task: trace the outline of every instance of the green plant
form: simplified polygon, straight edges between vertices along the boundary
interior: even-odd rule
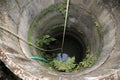
[[[52,30],[57,28],[64,27],[64,23],[60,23],[62,24],[57,24],[51,27],[50,29]],[[67,26],[67,28],[70,28],[71,27],[68,23]]]
[[[49,6],[50,7],[43,10],[38,14],[40,15],[37,15],[32,23],[28,32],[28,41],[32,43],[33,41],[31,37],[33,32],[33,30],[37,25],[40,20],[41,19],[45,17],[43,16],[45,16],[49,13],[51,12],[58,11],[63,15],[65,15],[65,1],[64,3],[58,4],[56,4]]]
[[[56,40],[56,39],[52,37],[49,35],[44,35],[43,37],[35,40],[35,45],[39,47],[41,47],[45,44],[46,45],[50,45],[50,43]]]
[[[70,58],[70,57],[65,61],[67,62],[60,61],[55,59],[49,64],[57,70],[60,71],[71,72],[75,67],[76,66],[75,61],[75,57]]]
[[[83,33],[79,28],[77,31],[82,34],[83,34]]]
[[[95,25],[96,26],[100,36],[101,34],[102,36],[102,27],[100,25],[98,20],[97,19],[92,13],[88,12],[87,14],[86,12],[86,16],[88,16],[92,18],[92,21]]]
[[[85,59],[81,62],[79,64],[81,67],[86,68],[90,67],[95,63],[97,58],[92,54],[87,54]]]
[[[76,68],[75,71],[77,71],[81,69],[89,68],[90,67],[94,64],[95,64],[95,63],[97,60],[97,56],[93,55],[90,51],[90,49],[87,49],[86,54],[87,52],[85,59],[84,57],[83,61],[79,62],[79,63]]]
[[[84,60],[78,63],[80,64],[76,64],[75,61],[75,57],[69,58],[68,59],[66,62],[60,61],[57,60],[52,58],[53,60],[49,63],[47,65],[56,70],[61,71],[70,72],[74,70],[82,69],[90,67],[96,62],[97,58],[97,57],[93,55],[90,51],[91,50],[88,50],[86,55],[85,59],[82,59]],[[28,41],[32,42],[32,38],[31,38],[33,30],[37,25],[40,19],[47,15],[47,13],[51,12],[58,11],[64,16],[62,17],[65,17],[66,7],[66,3],[61,3],[63,4],[58,4],[50,6],[49,8],[45,9],[37,16],[36,17],[31,25],[30,29],[29,30]],[[57,39],[53,38],[49,35],[46,35],[40,38],[35,40],[35,45],[39,47],[43,47],[44,44],[49,46],[49,45],[51,42],[56,40]],[[102,30],[101,32],[101,28],[99,24],[96,19],[92,16],[91,16],[93,19],[94,23],[97,28],[99,33],[101,34]],[[65,25],[63,24],[59,24],[54,26],[51,28],[54,29],[57,27],[62,27]],[[35,59],[40,60],[38,59],[42,60],[41,59],[37,57],[37,59],[35,56]],[[78,32],[82,32],[80,31],[78,30]],[[48,58],[44,58],[47,59],[48,61]],[[52,56],[47,56],[50,57]],[[43,53],[45,53],[44,51]],[[43,57],[45,57],[44,55]]]
[[[62,3],[64,4],[60,4],[58,7],[59,12],[65,17],[66,13],[66,3]]]
[[[29,29],[28,34],[28,41],[32,43],[33,41],[31,37],[32,36],[33,30],[38,24],[40,20],[40,19],[44,18],[44,15],[45,17],[48,13],[58,11],[65,17],[66,7],[66,0],[64,2],[60,4],[56,4],[52,5],[47,8],[43,10],[36,16]]]
[[[44,36],[40,38],[35,40],[35,45],[41,48],[41,46],[42,48],[44,44],[45,45],[49,46],[51,42],[57,40],[49,35],[44,35]],[[46,62],[50,62],[48,61],[49,59],[42,55],[45,55],[45,54],[44,50],[43,52],[39,52],[40,54],[40,56],[31,56],[30,59],[32,59],[42,61],[48,63]],[[46,55],[46,56],[47,56],[48,55]],[[44,59],[44,57],[45,57],[45,58]]]
[[[44,36],[38,39],[36,39],[34,43],[37,47],[42,48],[43,48],[44,45],[47,45],[49,47],[51,42],[55,41],[56,39],[52,37],[49,35],[44,35]],[[46,51],[39,51],[37,52],[42,55],[39,56],[44,56],[45,52]],[[47,56],[47,55],[46,54],[46,56]]]
[[[97,18],[96,19],[96,15],[95,17],[92,13],[89,12],[85,14],[93,19],[92,20],[92,21],[97,29],[99,37],[100,45],[99,44],[99,49],[98,49],[96,54],[98,55],[96,56],[99,56],[101,52],[103,44],[103,31],[101,26]]]

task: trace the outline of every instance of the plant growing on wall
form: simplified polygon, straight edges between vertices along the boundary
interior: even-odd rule
[[[97,56],[93,55],[93,52],[92,54],[89,48],[88,48],[86,52],[87,53],[85,59],[84,57],[83,61],[79,62],[79,63],[76,68],[75,71],[77,71],[81,69],[89,68],[89,67],[93,66],[93,63],[94,65],[97,60]]]
[[[39,47],[42,47],[44,45],[50,45],[50,43],[56,40],[56,39],[52,37],[49,35],[44,35],[44,36],[40,38],[35,40],[35,45]]]
[[[53,57],[50,61],[46,61],[50,59],[45,59],[41,57],[36,56],[32,56],[31,58],[37,60],[45,62],[48,62],[48,64],[47,64],[49,67],[50,68],[53,70],[55,70],[63,72],[70,72],[75,71],[75,72],[83,69],[91,67],[97,60],[97,57],[92,54],[89,48],[88,48],[86,52],[86,57],[82,60],[84,61],[79,62],[79,64],[75,63],[75,57],[68,57],[68,59],[66,61],[58,60],[55,58],[53,60]],[[41,38],[36,40],[36,45],[40,47],[44,46],[42,45],[44,44],[49,46],[51,44],[49,43],[56,40],[56,39],[51,37],[50,35],[46,35]],[[52,57],[51,55],[50,57]]]
[[[83,59],[83,61],[79,63],[80,67],[87,68],[92,66],[96,61],[96,57],[92,54],[87,54],[85,59]]]
[[[58,7],[59,12],[65,17],[66,13],[66,3],[62,3],[64,4],[60,4]]]
[[[76,66],[75,61],[75,57],[70,58],[70,56],[65,62],[60,60],[54,59],[50,64],[52,67],[59,71],[68,72],[74,71],[73,70],[75,67]]]
[[[49,46],[51,42],[55,41],[56,39],[52,37],[49,35],[44,35],[44,36],[40,38],[35,40],[35,45],[41,48],[45,45]],[[44,51],[42,52],[38,52],[41,53],[42,53],[40,58],[40,56],[32,56],[29,58],[36,60],[42,61],[45,62],[50,62],[48,60],[50,59],[46,59],[42,56],[46,54],[45,53]]]

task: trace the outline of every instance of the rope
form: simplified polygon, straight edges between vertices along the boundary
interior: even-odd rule
[[[66,11],[65,19],[64,26],[63,36],[61,48],[61,52],[63,52],[64,45],[65,37],[66,29],[68,17],[68,13],[69,9],[70,0],[67,0]]]
[[[54,51],[62,49],[60,48],[50,50],[48,50],[38,47],[34,44],[25,40],[15,33],[11,31],[10,30],[5,28],[1,26],[0,27],[0,28],[9,33],[10,33],[24,42],[36,48],[37,49],[41,50],[42,51],[49,52]]]

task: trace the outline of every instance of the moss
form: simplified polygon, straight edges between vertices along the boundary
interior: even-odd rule
[[[51,27],[51,30],[62,27],[64,27],[64,23],[59,23],[61,24],[57,24]],[[68,23],[67,26],[67,28],[70,28],[71,27]]]
[[[66,4],[64,2],[62,5],[61,3],[58,7],[59,12],[62,13],[62,14],[65,18],[66,14]]]
[[[52,25],[54,26],[50,25],[46,25],[49,23],[51,23],[52,20],[58,18],[62,19],[63,17],[64,16],[57,15],[49,19],[42,23],[41,28],[40,30],[42,30],[38,32],[39,35],[44,28],[45,27],[49,26],[48,27],[47,29],[51,30],[56,28],[59,27],[64,27],[62,25],[64,24],[62,23]],[[57,25],[61,25],[62,26],[57,26]]]
[[[92,16],[93,20],[94,23],[97,28],[99,36],[100,45],[98,51],[97,56],[99,56],[101,52],[103,44],[102,45],[103,41],[102,43],[103,39],[103,33],[102,28],[99,23],[97,19],[96,20],[95,16]]]
[[[49,6],[50,7],[43,10],[38,14],[40,15],[37,15],[32,23],[28,32],[28,41],[32,42],[32,39],[31,38],[33,29],[36,27],[40,19],[47,15],[49,13],[54,11],[58,11],[61,12],[62,15],[65,15],[63,14],[65,10],[65,3],[61,3],[63,4],[56,4]]]
[[[92,21],[97,29],[99,37],[99,39],[100,43],[99,48],[96,54],[98,55],[95,55],[99,57],[100,54],[102,49],[103,43],[103,33],[102,28],[98,20],[97,19],[92,13],[88,12],[87,11],[86,15],[91,17],[92,19]]]
[[[57,11],[62,12],[59,10],[62,10],[64,6],[63,4],[65,3],[60,3],[62,4],[55,4],[48,7],[50,8],[47,8],[41,11],[34,19],[29,29],[28,34],[28,41],[32,43],[34,43],[34,41],[32,40],[32,36],[31,38],[34,28],[38,25],[39,20],[41,19],[49,13],[52,12]],[[31,52],[33,52],[32,47],[29,46]],[[62,13],[61,12],[61,14],[62,14]]]
[[[45,9],[39,13],[39,15],[35,17],[34,21],[32,23],[28,32],[28,41],[32,42],[32,39],[31,38],[33,29],[36,27],[40,19],[44,17],[48,12],[51,12],[55,10],[57,8],[54,8],[58,6],[57,5],[54,5],[50,6],[50,7]]]
[[[41,19],[49,13],[52,12],[56,11],[57,13],[57,11],[60,12],[63,17],[65,17],[66,7],[66,0],[64,0],[64,2],[59,4],[55,4],[50,6],[47,8],[43,10],[35,17],[33,22],[32,23],[28,32],[28,41],[32,42],[32,39],[31,38],[33,29],[37,26],[40,19]],[[68,16],[70,16],[69,14]],[[68,25],[68,27],[69,27],[69,26]]]

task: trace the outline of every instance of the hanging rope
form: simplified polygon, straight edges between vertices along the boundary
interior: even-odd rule
[[[42,51],[49,52],[54,51],[62,49],[60,48],[50,50],[48,50],[38,47],[32,43],[25,40],[15,33],[6,28],[5,28],[1,26],[0,27],[1,29],[9,33],[10,33],[24,42],[36,48],[37,49],[41,50]]]
[[[67,24],[68,14],[69,8],[70,0],[67,0],[66,11],[65,19],[64,26],[63,36],[61,48],[61,52],[63,52],[64,45],[65,37],[66,30]]]

